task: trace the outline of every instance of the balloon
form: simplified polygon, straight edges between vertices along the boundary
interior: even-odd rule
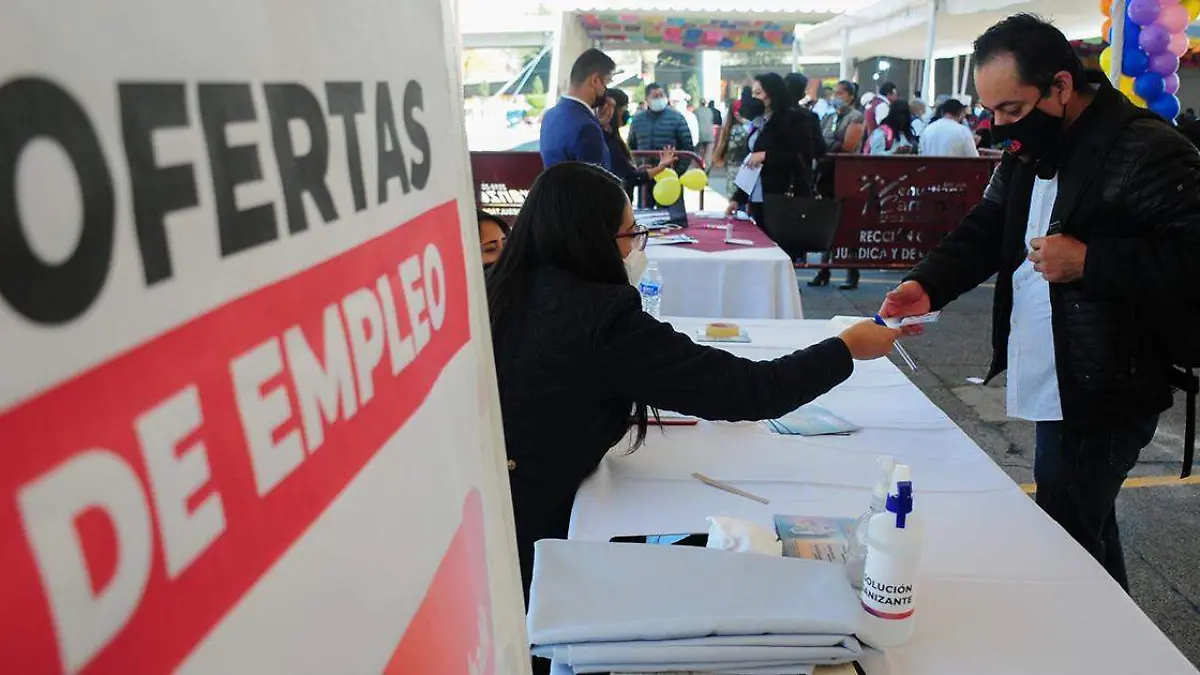
[[[680,181],[676,178],[668,178],[659,180],[653,189],[653,195],[656,202],[661,205],[668,206],[677,202],[682,192]]]
[[[1150,57],[1148,68],[1150,72],[1158,73],[1164,77],[1176,72],[1179,68],[1180,58],[1169,52],[1161,52]]]
[[[1100,6],[1102,13],[1105,17],[1111,17],[1111,0],[1100,0]]]
[[[1160,23],[1146,26],[1140,34],[1138,43],[1142,49],[1148,54],[1152,55],[1167,50],[1171,40],[1173,31],[1169,31]]]
[[[1171,35],[1167,51],[1168,51],[1182,58],[1187,52],[1190,47],[1190,43],[1189,36],[1184,32],[1179,32]]]
[[[1189,21],[1193,21],[1200,17],[1200,0],[1183,0],[1182,5],[1187,9]]]
[[[1122,71],[1125,76],[1131,77],[1136,77],[1146,72],[1150,64],[1150,58],[1142,49],[1135,47],[1124,49],[1124,55],[1122,61]]]
[[[678,173],[674,169],[670,168],[667,168],[655,175],[654,180],[657,182],[670,178],[678,179],[679,177]]]
[[[1158,18],[1162,8],[1160,0],[1130,0],[1127,11],[1127,15],[1132,22],[1140,26],[1146,26],[1152,24]]]
[[[1136,45],[1140,39],[1141,27],[1127,20],[1124,23],[1124,48]],[[1111,44],[1113,41],[1113,36],[1110,30],[1107,34],[1108,38],[1107,41]]]
[[[1164,92],[1167,94],[1175,94],[1178,92],[1180,84],[1178,73],[1173,73],[1164,78]]]
[[[701,168],[691,168],[682,175],[679,180],[683,187],[691,190],[698,191],[703,190],[706,186],[708,182],[707,174]]]
[[[1157,20],[1158,25],[1166,29],[1171,33],[1177,33],[1185,31],[1189,22],[1189,9],[1181,5],[1164,6]]]
[[[1136,94],[1147,101],[1153,101],[1164,94],[1165,86],[1165,82],[1163,76],[1153,72],[1149,72],[1135,78],[1133,89]]]
[[[1178,117],[1180,110],[1180,102],[1178,98],[1173,95],[1166,94],[1156,99],[1149,105],[1149,109],[1170,121],[1174,121]]]
[[[1105,37],[1106,41],[1111,44],[1112,42],[1112,22],[1111,18],[1106,18],[1103,22],[1101,28],[1101,36]]]
[[[1134,90],[1134,79],[1122,76],[1119,81],[1119,90],[1133,103],[1139,107],[1146,108],[1147,106],[1146,101],[1136,94]]]
[[[1112,66],[1112,49],[1110,45],[1102,51],[1099,57],[1099,63],[1102,70],[1107,74],[1111,74]]]

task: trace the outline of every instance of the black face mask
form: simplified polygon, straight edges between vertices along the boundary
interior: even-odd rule
[[[1057,142],[1063,130],[1064,118],[1054,117],[1035,107],[1025,116],[1013,123],[993,126],[992,135],[996,146],[1019,157],[1034,161],[1041,159]]]
[[[492,268],[493,268],[496,263],[494,262],[490,262],[492,263],[483,263],[483,265],[482,266],[485,274]]]
[[[627,110],[623,112],[621,117],[620,124],[621,127],[628,125],[631,119],[631,114]]]

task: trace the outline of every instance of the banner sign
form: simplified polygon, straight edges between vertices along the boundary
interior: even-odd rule
[[[492,215],[504,219],[509,225],[513,223],[534,181],[544,168],[540,153],[524,151],[475,151],[470,154],[472,176],[479,208]]]
[[[191,4],[126,0],[62,12],[38,2],[18,2],[0,26],[0,553],[5,573],[0,580],[0,673],[327,673],[376,672],[481,675],[527,671],[523,617],[473,216],[467,193],[456,53],[452,20],[441,3],[222,1]]]
[[[968,211],[980,202],[995,164],[992,159],[906,156],[887,156],[835,155],[835,198],[841,202],[841,221],[834,240],[831,266],[879,269],[911,267],[917,263],[959,224]]]

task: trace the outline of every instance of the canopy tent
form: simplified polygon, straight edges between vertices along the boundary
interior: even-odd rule
[[[935,27],[932,53],[935,59],[970,53],[973,40],[991,25],[1009,15],[1019,12],[1038,14],[1052,21],[1072,40],[1098,37],[1103,17],[1095,0],[899,0],[883,0],[859,10],[852,11],[813,27],[801,38],[801,51],[806,55],[838,56],[844,59],[862,59],[877,56],[888,56],[917,60],[927,58],[929,49],[929,26],[932,6],[936,2]]]

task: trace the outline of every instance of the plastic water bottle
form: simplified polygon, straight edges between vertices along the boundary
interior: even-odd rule
[[[647,266],[639,282],[639,289],[641,296],[642,307],[644,311],[657,319],[660,315],[662,284],[662,275],[655,261],[650,261]]]
[[[891,485],[895,462],[893,456],[881,456],[876,460],[880,473],[872,493],[870,507],[859,518],[856,524],[853,538],[848,544],[846,560],[846,574],[853,588],[861,591],[865,561],[867,554],[867,539],[871,517],[885,511],[888,494]]]
[[[872,517],[867,537],[868,549],[860,598],[864,613],[861,637],[868,645],[882,650],[902,644],[911,638],[915,625],[914,613],[916,580],[922,545],[923,530],[914,508],[913,493],[910,466],[900,464],[894,468],[892,487],[887,498],[886,511]]]

